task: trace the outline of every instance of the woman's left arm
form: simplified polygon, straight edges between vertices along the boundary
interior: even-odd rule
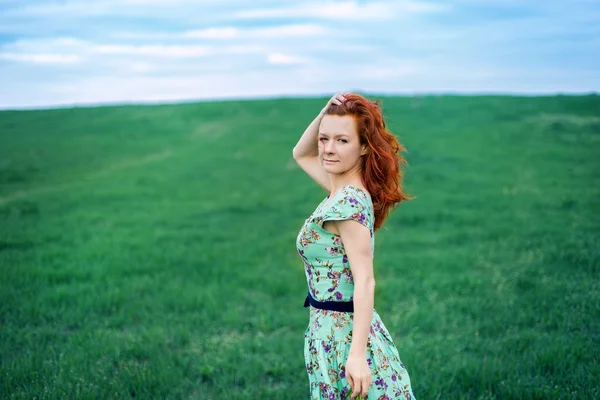
[[[353,397],[362,392],[362,396],[366,396],[368,389],[371,384],[371,373],[367,361],[367,342],[370,331],[370,327],[373,315],[375,282],[373,270],[373,262],[370,232],[368,228],[355,221],[347,220],[337,222],[337,227],[341,237],[350,265],[354,282],[354,310],[352,340],[346,367],[346,374],[353,390]]]

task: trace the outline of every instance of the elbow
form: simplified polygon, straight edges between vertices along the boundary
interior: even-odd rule
[[[292,151],[292,155],[294,160],[298,161],[300,157],[300,155],[296,147],[294,147]]]
[[[366,277],[356,280],[355,278],[354,283],[355,287],[357,287],[369,292],[374,292],[376,283],[374,277]]]

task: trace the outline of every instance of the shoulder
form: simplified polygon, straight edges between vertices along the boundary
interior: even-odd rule
[[[338,216],[341,219],[352,219],[372,229],[373,215],[373,207],[370,196],[365,190],[353,185],[347,185],[341,189],[339,195],[334,201],[331,208],[331,213]]]
[[[366,211],[373,208],[372,202],[370,196],[366,190],[354,185],[346,185],[340,190],[340,194],[336,202],[338,206],[342,206],[359,209],[362,209]]]
[[[362,203],[371,203],[371,198],[368,192],[364,189],[355,185],[345,185],[341,190],[342,195],[343,193],[343,198],[354,199]]]

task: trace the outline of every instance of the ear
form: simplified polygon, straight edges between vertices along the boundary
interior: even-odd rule
[[[361,156],[362,156],[368,153],[368,146],[364,144],[361,147]]]

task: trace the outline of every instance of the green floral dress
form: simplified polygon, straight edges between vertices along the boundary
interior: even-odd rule
[[[374,219],[373,206],[369,195],[361,189],[353,185],[347,185],[338,191],[331,200],[327,197],[319,205],[314,212],[305,222],[297,237],[297,248],[304,264],[310,294],[318,301],[352,301],[354,288],[352,273],[344,247],[340,237],[323,229],[323,223],[328,220],[354,220],[369,228],[371,235],[371,245],[374,250],[374,238],[373,231]],[[311,306],[309,324],[305,333],[305,359],[310,385],[310,400],[325,400],[350,399],[351,392],[349,383],[345,376],[345,365],[352,339],[353,313],[316,309]],[[373,309],[373,317],[367,344],[367,360],[372,372],[373,382],[365,399],[371,400],[394,399],[414,399],[409,377],[390,335],[377,312]]]

